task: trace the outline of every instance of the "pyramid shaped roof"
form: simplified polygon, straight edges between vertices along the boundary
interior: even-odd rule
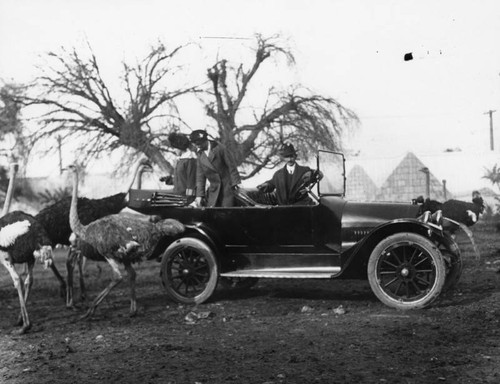
[[[351,201],[371,201],[376,199],[378,189],[375,183],[370,177],[362,166],[358,165],[354,165],[348,174],[346,182],[346,198]]]
[[[394,169],[379,189],[376,200],[383,201],[409,201],[421,195],[427,198],[427,171],[429,174],[429,186],[430,198],[439,201],[444,201],[451,198],[451,194],[443,185],[432,173],[426,165],[418,158],[413,153],[409,152]]]

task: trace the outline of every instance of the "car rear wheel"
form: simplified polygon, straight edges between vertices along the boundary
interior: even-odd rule
[[[160,272],[162,283],[169,297],[175,301],[186,304],[199,304],[205,302],[213,293],[216,287],[218,278],[218,268],[214,252],[206,243],[201,240],[194,238],[187,237],[176,240],[168,247],[162,256],[161,271]]]
[[[368,264],[368,277],[370,285],[374,293],[384,304],[397,309],[416,309],[423,308],[431,304],[439,295],[443,288],[446,275],[445,264],[442,254],[434,243],[422,236],[414,233],[400,233],[389,236],[379,243],[371,253]]]

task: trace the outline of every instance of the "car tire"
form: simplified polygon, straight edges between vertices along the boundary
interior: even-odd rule
[[[445,262],[446,272],[446,277],[442,292],[446,292],[454,288],[458,282],[462,274],[463,268],[463,264],[460,250],[458,245],[453,239],[450,235],[445,233],[445,236],[441,242],[440,248],[443,258]]]
[[[204,242],[198,238],[185,237],[174,241],[165,251],[162,256],[160,276],[164,288],[170,298],[177,302],[185,304],[199,304],[204,302],[209,299],[215,290],[218,279],[218,267],[216,258],[212,249]]]
[[[374,294],[386,305],[401,310],[425,308],[437,299],[443,288],[446,275],[445,263],[442,255],[436,244],[421,235],[406,232],[392,235],[384,239],[373,249],[368,262],[368,280]]]

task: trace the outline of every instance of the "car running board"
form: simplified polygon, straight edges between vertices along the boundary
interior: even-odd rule
[[[220,277],[243,278],[249,277],[264,278],[299,278],[324,279],[333,278],[340,273],[341,269],[340,267],[312,267],[310,268],[279,268],[257,269],[253,269],[238,270],[229,272],[221,273]]]

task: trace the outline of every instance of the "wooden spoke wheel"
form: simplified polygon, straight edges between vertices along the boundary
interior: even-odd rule
[[[431,304],[439,295],[443,288],[446,276],[445,263],[441,252],[433,242],[422,236],[414,233],[398,233],[388,237],[380,242],[371,253],[368,264],[368,277],[371,288],[377,297],[386,305],[399,309],[414,309],[423,308]]]
[[[199,239],[186,237],[177,240],[168,247],[162,256],[161,271],[161,277],[162,283],[169,297],[175,301],[186,304],[199,304],[205,302],[213,293],[216,287],[218,278],[218,267],[214,252],[206,243]]]

